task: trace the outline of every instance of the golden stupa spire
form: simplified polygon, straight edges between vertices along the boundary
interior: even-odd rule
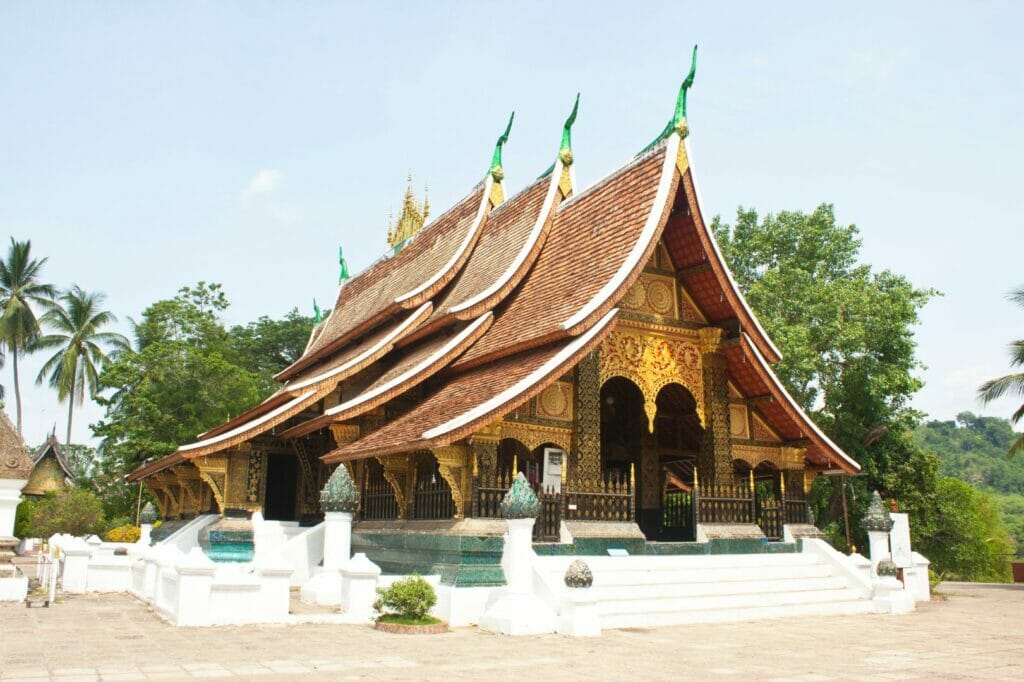
[[[391,248],[397,253],[409,239],[413,237],[423,226],[429,213],[429,203],[426,199],[422,204],[417,202],[413,192],[412,183],[412,174],[410,170],[407,180],[407,188],[403,200],[402,210],[396,222],[392,222],[389,217],[388,241]]]

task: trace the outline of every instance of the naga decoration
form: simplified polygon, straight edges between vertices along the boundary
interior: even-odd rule
[[[504,174],[502,164],[502,153],[503,145],[508,141],[514,118],[515,112],[513,111],[510,116],[505,130],[501,136],[497,139],[489,171],[495,182],[501,182],[504,178]]]
[[[320,494],[320,505],[322,510],[326,512],[346,512],[351,513],[355,511],[358,505],[359,493],[348,470],[345,466],[338,466],[328,480]]]
[[[862,521],[861,526],[865,531],[875,531],[888,532],[892,529],[893,523],[889,511],[885,507],[877,490],[873,493],[867,512]]]
[[[343,283],[350,278],[347,262],[343,255],[343,251],[340,245],[338,250],[339,268],[339,285]]]
[[[657,137],[639,153],[643,154],[652,149],[674,132],[682,138],[688,137],[689,132],[686,113],[687,105],[687,94],[694,81],[697,61],[697,48],[695,44],[692,54],[691,66],[688,74],[681,84],[677,99],[673,117]]]
[[[571,589],[583,589],[591,587],[593,583],[593,575],[591,570],[587,564],[581,559],[576,559],[569,566],[564,576],[564,584]]]
[[[536,518],[540,511],[540,501],[522,472],[519,472],[500,506],[505,519],[515,519]]]

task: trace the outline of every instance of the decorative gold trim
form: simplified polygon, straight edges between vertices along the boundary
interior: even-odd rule
[[[624,326],[618,326],[602,343],[599,356],[599,373],[601,386],[613,377],[621,377],[632,381],[642,392],[650,432],[654,431],[654,422],[657,412],[656,398],[659,392],[668,384],[676,383],[687,389],[695,399],[697,415],[702,425],[706,425],[701,350],[696,344],[673,335],[648,333]]]
[[[572,451],[572,443],[573,431],[570,427],[563,428],[519,422],[502,422],[501,437],[518,441],[531,451],[545,443],[552,443],[560,447],[567,452]]]
[[[328,426],[337,447],[353,442],[360,436],[360,428],[358,424],[354,423],[333,423]]]
[[[406,519],[407,505],[406,485],[410,464],[410,457],[406,455],[392,455],[376,458],[383,468],[383,474],[385,479],[391,487],[394,493],[398,511],[398,519]]]
[[[455,518],[461,520],[464,516],[464,502],[471,497],[471,482],[466,475],[467,470],[472,470],[468,465],[472,452],[468,445],[449,445],[433,448],[432,452],[438,464],[439,472],[444,480],[448,483],[455,509]]]

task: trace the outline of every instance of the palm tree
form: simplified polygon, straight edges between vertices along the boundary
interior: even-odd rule
[[[58,400],[68,400],[68,414],[66,442],[70,444],[74,406],[76,402],[80,405],[84,402],[87,388],[91,398],[98,390],[100,368],[107,359],[107,352],[127,349],[130,343],[122,334],[100,331],[101,327],[117,321],[111,312],[99,309],[106,296],[98,292],[86,292],[76,285],[57,299],[49,303],[41,321],[54,332],[38,338],[35,342],[34,348],[56,348],[60,349],[43,365],[37,378],[37,385],[46,380],[58,393]]]
[[[6,259],[0,262],[0,341],[10,352],[13,368],[18,434],[22,434],[22,411],[18,367],[18,356],[28,350],[40,331],[39,325],[31,306],[44,304],[53,299],[55,291],[51,285],[42,283],[38,280],[41,269],[48,259],[35,260],[30,257],[31,241],[16,242],[12,236]]]
[[[979,398],[986,404],[1007,394],[1020,396],[1024,396],[1024,372],[1017,372],[985,382],[979,389]],[[1010,343],[1011,367],[1024,367],[1024,339],[1018,339]],[[1009,455],[1012,456],[1019,452],[1024,451],[1024,434],[1019,434],[1009,450]],[[1024,286],[1010,293],[1009,299],[1024,308]],[[1011,421],[1015,424],[1019,423],[1024,417],[1024,403],[1012,414]]]

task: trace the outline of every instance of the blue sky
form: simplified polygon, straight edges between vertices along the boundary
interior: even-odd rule
[[[667,120],[693,44],[700,43],[700,63],[689,106],[691,138],[707,216],[733,216],[738,204],[771,212],[834,203],[839,220],[861,227],[864,260],[945,292],[925,309],[918,335],[925,385],[914,405],[939,419],[978,408],[973,391],[983,379],[1007,371],[1007,343],[1024,335],[1024,313],[1004,299],[1024,278],[1018,265],[1022,242],[1019,164],[1023,154],[1020,3],[687,3],[666,3],[259,3],[3,3],[0,18],[0,238],[31,239],[35,253],[50,256],[45,273],[54,283],[103,290],[124,324],[150,303],[198,280],[222,282],[233,304],[226,321],[235,323],[333,301],[339,244],[356,272],[384,252],[388,211],[399,206],[409,168],[437,212],[463,195],[485,172],[493,143],[511,109],[518,115],[504,159],[508,183],[516,190],[549,165],[558,146],[560,126],[577,91],[583,93],[573,141],[578,181],[584,187],[631,158]],[[48,390],[26,389],[26,440],[37,444],[54,424],[62,434],[66,411]],[[76,417],[75,439],[84,441],[101,411],[91,404]],[[24,376],[34,377],[42,358],[28,358]],[[985,412],[1008,416],[1013,405],[1004,401]],[[11,396],[9,361],[1,376]]]

